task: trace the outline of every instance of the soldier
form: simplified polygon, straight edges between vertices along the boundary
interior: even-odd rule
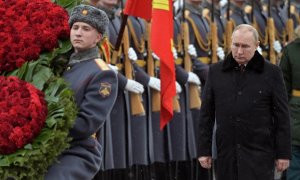
[[[175,62],[176,78],[180,86],[183,87],[183,91],[177,94],[179,97],[180,111],[174,111],[174,115],[173,118],[168,125],[170,149],[170,170],[171,168],[170,174],[171,178],[176,179],[190,179],[194,178],[191,174],[192,172],[190,168],[191,167],[186,164],[190,164],[191,159],[190,155],[187,150],[186,144],[190,144],[191,139],[187,139],[191,136],[187,136],[187,134],[190,134],[191,130],[187,128],[192,120],[192,118],[189,103],[186,102],[189,98],[189,82],[199,87],[200,81],[198,77],[195,73],[191,72],[185,71],[184,66],[184,59],[187,55],[189,58],[192,54],[196,58],[196,50],[194,46],[190,44],[185,44],[189,47],[184,47],[185,43],[184,42],[182,24],[180,24],[179,18],[174,17],[174,45],[173,54]]]
[[[257,30],[259,34],[259,38],[260,44],[258,49],[257,50],[267,59],[269,59],[269,47],[270,49],[269,40],[269,35],[270,31],[268,31],[267,22],[269,17],[268,16],[267,12],[263,10],[263,5],[261,1],[259,0],[254,0],[252,1],[248,1],[247,4],[249,4],[245,7],[245,11],[251,23]],[[280,53],[282,48],[279,41],[277,40],[276,39],[271,47],[272,49],[273,47],[276,52],[276,53]]]
[[[211,58],[211,42],[209,38],[209,34],[210,30],[209,24],[206,19],[202,15],[202,7],[200,6],[202,2],[201,0],[185,0],[185,4],[184,15],[181,19],[186,21],[188,25],[189,38],[188,39],[190,45],[195,48],[196,51],[194,55],[191,59],[192,61],[192,71],[198,76],[201,81],[201,88],[205,85],[208,69],[208,64],[212,63]],[[187,130],[188,148],[189,158],[193,162],[187,165],[187,169],[191,169],[192,177],[189,179],[200,177],[207,178],[207,171],[199,167],[195,156],[197,156],[197,148],[196,141],[198,138],[198,129],[199,125],[198,122],[199,112],[200,106],[196,107],[191,107],[189,104],[189,109],[187,112],[191,111],[191,115],[192,119],[187,118]]]
[[[275,26],[275,35],[276,39],[280,41],[281,46],[284,46],[286,43],[286,39],[287,33],[286,28],[286,24],[288,17],[287,18],[287,13],[283,8],[283,0],[271,0],[271,9],[270,13],[272,18],[273,18]]]
[[[230,6],[230,8],[231,12],[230,17],[233,21],[235,26],[242,24],[249,24],[251,23],[249,19],[244,11],[244,7],[246,2],[245,0],[233,0]]]
[[[290,18],[289,16],[287,17],[292,19],[293,23],[293,28],[296,29],[296,28],[300,23],[300,1],[298,0],[291,0],[287,0],[284,6],[284,8],[287,14],[288,14],[290,13]],[[290,1],[290,8],[289,5],[289,1]]]
[[[60,180],[69,179],[92,179],[99,170],[102,160],[101,146],[95,138],[95,133],[101,129],[115,102],[117,94],[117,79],[116,75],[106,64],[103,60],[99,59],[99,55],[97,46],[106,30],[108,23],[107,15],[102,11],[87,5],[79,5],[73,9],[69,20],[69,24],[71,28],[70,37],[74,50],[69,62],[67,70],[63,75],[65,79],[69,82],[71,87],[74,91],[75,98],[78,108],[78,114],[74,126],[70,131],[70,136],[72,139],[70,148],[64,151],[58,158],[58,162],[54,163],[48,170],[45,179],[50,180],[56,179]]]
[[[211,57],[214,58],[214,53],[216,53],[218,59],[216,60],[224,60],[225,56],[224,50],[223,49],[225,46],[225,31],[226,21],[222,15],[221,17],[220,0],[207,0],[202,4],[203,10],[203,17],[205,17],[208,22],[209,22],[211,31],[210,34],[211,45],[212,49],[212,53]],[[213,30],[215,27],[217,31],[213,32]],[[217,42],[217,45],[212,44]],[[216,35],[212,33],[217,33],[217,35]],[[211,13],[212,11],[213,10],[213,14]],[[216,38],[215,42],[214,38]],[[212,58],[212,62],[214,62],[213,60]],[[213,2],[213,7],[212,5]]]
[[[299,179],[300,175],[300,152],[300,128],[299,124],[300,120],[299,106],[300,100],[300,77],[299,75],[300,63],[298,59],[300,47],[300,27],[298,26],[295,31],[296,35],[296,39],[285,47],[283,50],[283,54],[280,62],[280,66],[282,70],[288,96],[289,104],[291,115],[292,122],[291,126],[292,142],[292,160],[290,166],[286,174],[287,180],[294,180]]]
[[[105,58],[107,63],[115,63],[116,70],[119,84],[118,89],[117,103],[114,106],[110,115],[111,122],[106,124],[107,128],[106,132],[101,135],[101,141],[106,143],[104,155],[107,161],[104,165],[104,171],[98,175],[100,177],[104,175],[107,180],[108,176],[113,176],[113,179],[124,179],[128,173],[128,169],[131,165],[132,157],[130,150],[131,146],[130,131],[131,131],[130,114],[130,105],[129,99],[128,92],[138,94],[142,94],[144,90],[143,85],[132,79],[129,79],[123,75],[124,73],[124,56],[116,58],[117,62],[113,62],[112,56],[114,47],[116,43],[120,28],[120,17],[117,16],[117,9],[114,7],[118,5],[118,0],[98,0],[97,7],[101,9],[107,13],[109,19],[109,23],[108,40],[104,42],[101,47],[102,52]],[[136,55],[131,48],[129,51],[124,53],[128,53],[129,59],[136,59]]]
[[[145,40],[146,36],[146,23],[143,19],[131,16],[130,15],[127,22],[130,38],[130,46],[133,48],[137,55],[137,60],[133,64],[135,71],[136,80],[144,85],[146,91],[143,95],[143,102],[146,109],[146,114],[143,116],[132,116],[131,126],[132,138],[133,164],[136,171],[136,178],[150,178],[151,174],[150,173],[149,165],[155,161],[155,159],[160,159],[160,161],[165,159],[165,151],[162,149],[165,149],[166,143],[163,143],[164,139],[162,138],[164,137],[163,132],[160,131],[158,126],[157,133],[153,134],[153,125],[159,123],[159,112],[152,112],[152,105],[153,101],[151,93],[153,91],[159,94],[160,90],[160,80],[152,74],[151,76],[147,70],[148,65],[146,60],[147,56],[152,56],[151,53],[147,53]],[[153,73],[158,74],[158,66],[152,68]],[[156,139],[155,148],[154,145],[154,137]],[[152,176],[155,176],[154,171],[152,171]],[[154,152],[157,146],[158,151]]]

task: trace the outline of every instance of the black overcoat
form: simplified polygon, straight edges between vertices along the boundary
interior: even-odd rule
[[[203,94],[200,121],[200,136],[199,140],[200,156],[211,156],[211,143],[213,126],[216,118],[217,128],[216,134],[217,154],[217,178],[224,180],[269,180],[274,179],[274,165],[275,159],[290,159],[291,155],[290,149],[291,145],[290,136],[290,128],[289,113],[287,101],[287,95],[284,84],[282,73],[279,67],[271,64],[267,61],[256,51],[254,56],[248,63],[245,70],[242,74],[237,63],[230,54],[226,57],[225,61],[211,65],[207,82]]]

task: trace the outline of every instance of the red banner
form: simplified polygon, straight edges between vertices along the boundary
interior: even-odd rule
[[[140,17],[144,19],[149,20],[151,19],[152,1],[153,0],[127,0],[126,3],[124,10],[124,14],[130,15],[133,16]]]
[[[176,94],[175,81],[175,68],[173,55],[171,49],[171,42],[173,38],[173,9],[172,0],[153,0],[152,9],[151,34],[151,47],[153,51],[160,59],[160,68],[161,90],[161,101],[160,124],[160,128],[163,129],[166,124],[172,119],[173,115],[173,98]]]

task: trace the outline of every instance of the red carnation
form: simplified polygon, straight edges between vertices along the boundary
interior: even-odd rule
[[[14,153],[18,149],[23,148],[27,144],[32,142],[35,137],[39,134],[41,130],[44,126],[48,111],[46,102],[44,99],[44,94],[39,90],[32,85],[15,77],[11,76],[10,77],[0,76],[0,133],[0,154],[7,154]]]
[[[0,73],[4,71],[8,72],[20,67],[26,62],[38,59],[41,52],[44,51],[51,51],[58,46],[58,39],[66,39],[69,37],[68,14],[66,10],[48,0],[41,0],[37,1],[27,0],[0,0],[0,12],[3,16],[0,16]]]

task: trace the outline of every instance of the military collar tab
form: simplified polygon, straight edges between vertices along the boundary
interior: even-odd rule
[[[258,72],[263,72],[265,60],[261,54],[260,54],[256,51],[253,57],[247,64],[247,69],[252,69]],[[232,53],[231,53],[227,55],[224,61],[222,69],[223,71],[227,71],[238,67],[239,66],[238,64],[234,59],[232,55]]]
[[[96,47],[88,49],[84,51],[76,53],[73,53],[70,58],[69,64],[73,64],[84,61],[97,58],[99,57],[99,50],[97,46]]]

